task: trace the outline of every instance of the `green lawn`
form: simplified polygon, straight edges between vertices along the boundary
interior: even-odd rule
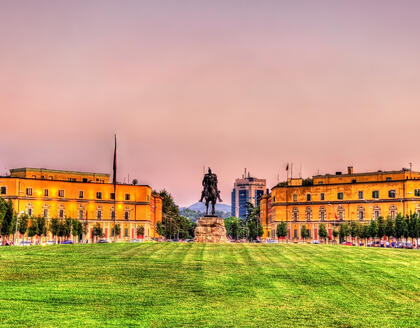
[[[178,327],[301,327],[305,326],[340,327],[420,327],[420,251],[315,245],[207,244],[146,243],[134,244],[60,245],[54,246],[0,247],[0,325],[10,327],[64,327],[68,326],[101,327],[105,326]]]

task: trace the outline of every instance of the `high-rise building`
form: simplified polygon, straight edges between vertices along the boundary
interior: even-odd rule
[[[235,180],[234,187],[231,194],[231,208],[232,216],[240,217],[245,218],[247,214],[247,204],[248,202],[255,206],[259,206],[259,200],[264,193],[266,189],[266,179],[259,179],[251,176],[250,172],[245,171],[241,178]]]

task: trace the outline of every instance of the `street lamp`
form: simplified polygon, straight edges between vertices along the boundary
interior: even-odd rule
[[[16,240],[17,242],[17,235],[18,227],[18,223],[19,217],[23,215],[24,213],[24,211],[20,211],[17,215],[16,222],[16,226],[14,238],[13,243],[14,245]]]

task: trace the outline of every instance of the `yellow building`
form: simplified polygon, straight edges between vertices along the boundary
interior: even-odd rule
[[[95,224],[99,223],[103,230],[105,238],[110,238],[115,216],[115,223],[120,224],[121,232],[118,238],[124,240],[132,239],[137,237],[137,227],[144,226],[144,239],[157,238],[156,225],[162,218],[162,199],[157,195],[153,194],[150,185],[140,185],[116,184],[116,194],[114,194],[114,186],[110,181],[109,174],[30,168],[10,169],[10,175],[0,177],[0,197],[13,200],[15,213],[25,212],[30,216],[43,216],[48,219],[55,218],[76,218],[88,225],[88,239],[92,241],[92,231]]]
[[[319,239],[318,233],[320,223],[324,223],[331,238],[333,229],[342,222],[354,220],[367,223],[372,219],[381,216],[385,218],[389,216],[395,218],[398,213],[407,214],[416,212],[420,214],[420,173],[405,169],[398,171],[382,171],[362,173],[353,173],[353,167],[348,167],[347,175],[337,171],[334,175],[327,174],[315,176],[311,179],[289,179],[286,183],[281,183],[273,188],[270,197],[261,198],[260,207],[267,208],[267,201],[271,201],[271,212],[269,217],[266,208],[262,213],[261,221],[266,228],[264,235],[269,238],[275,238],[276,228],[281,221],[286,221],[289,233],[288,239],[299,240],[301,236],[301,228],[304,224],[310,233],[310,239]]]

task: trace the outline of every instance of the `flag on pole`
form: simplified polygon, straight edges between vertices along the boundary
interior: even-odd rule
[[[117,164],[116,147],[117,147],[116,140],[116,135],[114,135],[114,149],[113,166],[113,183],[115,188],[117,181],[116,173],[117,169]]]

